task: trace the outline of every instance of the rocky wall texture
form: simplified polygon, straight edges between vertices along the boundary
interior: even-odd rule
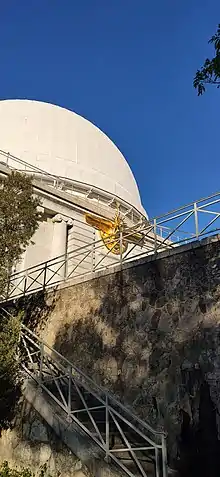
[[[42,470],[46,476],[53,477],[86,477],[87,474],[83,472],[81,461],[74,456],[57,437],[46,423],[36,412],[30,404],[23,400],[17,411],[17,417],[14,424],[13,429],[2,432],[0,440],[0,463],[8,461],[10,467],[19,469],[28,468],[37,475],[41,475]]]
[[[38,316],[41,324],[38,328],[43,338],[99,383],[114,392],[126,403],[134,408],[139,415],[156,427],[164,426],[168,433],[169,458],[171,465],[181,470],[181,476],[219,477],[220,473],[220,270],[220,259],[219,236],[188,247],[183,247],[174,253],[156,260],[148,260],[123,271],[100,277],[41,297],[33,298],[24,305],[28,319]]]

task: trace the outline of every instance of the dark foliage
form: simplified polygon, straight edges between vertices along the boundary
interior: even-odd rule
[[[29,243],[38,226],[39,218],[38,208],[39,202],[33,195],[32,183],[30,178],[17,172],[13,172],[5,178],[0,177],[0,292],[4,291],[11,270],[22,254]]]
[[[218,89],[220,86],[220,24],[219,24],[215,35],[213,35],[209,42],[214,45],[214,55],[211,60],[207,58],[204,63],[201,69],[197,70],[193,83],[194,86],[197,91],[198,95],[202,95],[205,91],[205,85],[209,84],[216,85]]]
[[[0,434],[2,429],[10,427],[10,423],[14,416],[15,405],[20,393],[19,379],[18,378],[19,362],[17,354],[17,349],[20,332],[20,320],[18,317],[8,316],[4,316],[1,312],[0,317]]]
[[[6,177],[0,177],[0,295],[4,296],[8,286],[8,279],[12,269],[21,256],[31,239],[38,226],[39,218],[38,208],[39,202],[33,195],[32,183],[30,178],[17,172],[13,172]],[[15,406],[20,392],[19,377],[19,363],[17,349],[20,332],[20,318],[12,315],[1,312],[0,315],[0,433],[3,428],[9,427],[14,416]]]

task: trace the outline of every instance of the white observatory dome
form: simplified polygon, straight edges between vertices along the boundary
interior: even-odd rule
[[[25,100],[1,100],[0,105],[0,149],[54,175],[79,181],[99,188],[123,199],[143,213],[145,213],[141,203],[139,192],[135,179],[128,164],[122,154],[114,144],[104,133],[91,123],[77,114],[58,106],[37,101]]]

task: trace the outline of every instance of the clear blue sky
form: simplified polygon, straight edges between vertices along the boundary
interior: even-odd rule
[[[26,98],[46,101],[66,107],[84,116],[106,132],[123,152],[134,172],[141,192],[143,203],[151,217],[203,196],[209,195],[219,189],[220,162],[219,155],[220,130],[219,119],[220,90],[209,89],[204,96],[198,98],[192,84],[194,72],[213,51],[207,43],[220,21],[220,0],[34,0],[1,0],[0,11],[0,61],[1,67],[0,98]]]

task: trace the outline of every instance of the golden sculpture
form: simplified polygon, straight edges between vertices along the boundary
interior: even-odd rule
[[[135,243],[142,244],[144,238],[142,234],[134,232],[129,230],[120,214],[119,209],[117,209],[114,220],[113,221],[106,219],[87,213],[85,217],[87,223],[99,231],[100,236],[107,249],[113,253],[117,255],[125,253],[128,247],[128,243]]]

